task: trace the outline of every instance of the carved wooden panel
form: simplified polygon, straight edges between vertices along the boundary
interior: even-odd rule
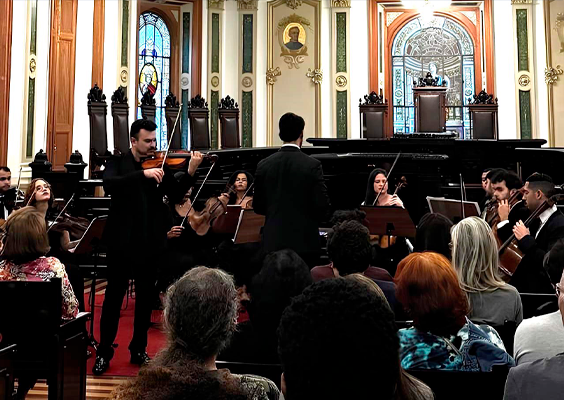
[[[48,122],[47,149],[54,171],[64,171],[64,165],[69,159],[72,148],[74,109],[75,52],[76,46],[76,24],[78,0],[53,0],[52,4],[51,21],[51,38],[49,67],[49,99]]]

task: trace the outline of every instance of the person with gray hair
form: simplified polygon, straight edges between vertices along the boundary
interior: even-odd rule
[[[242,375],[233,375],[227,370],[217,370],[215,360],[220,351],[226,347],[236,329],[238,310],[237,294],[232,276],[221,270],[204,267],[196,267],[188,272],[168,289],[165,302],[164,321],[168,338],[168,344],[147,367],[141,370],[137,378],[121,386],[114,395],[113,399],[143,399],[172,400],[188,398],[209,399],[235,399],[278,400],[279,393],[274,383],[265,378]]]
[[[452,228],[452,264],[458,274],[461,286],[469,298],[471,309],[469,319],[474,323],[500,327],[504,325],[505,321],[514,321],[519,325],[523,319],[523,311],[520,296],[516,289],[502,280],[499,273],[498,247],[492,231],[488,224],[483,220],[477,217],[469,217],[461,221]]]

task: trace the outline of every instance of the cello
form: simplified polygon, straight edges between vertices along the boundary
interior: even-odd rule
[[[513,233],[499,248],[500,270],[504,273],[507,282],[514,274],[523,257],[523,253],[518,247],[517,239]],[[560,194],[552,196],[539,205],[531,214],[524,223],[525,227],[529,227],[531,223],[545,211],[553,206],[557,202],[564,199],[564,195]]]

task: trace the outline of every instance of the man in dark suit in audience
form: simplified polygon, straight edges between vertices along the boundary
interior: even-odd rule
[[[505,389],[504,400],[515,400],[558,399],[562,398],[564,391],[564,380],[561,373],[564,369],[564,354],[562,352],[553,357],[546,358],[523,364],[511,369],[508,376]],[[558,296],[558,303],[563,323],[564,323],[564,294],[561,290],[564,286],[564,274],[556,286],[556,292]]]
[[[300,150],[303,140],[303,133],[305,125],[303,118],[292,113],[286,113],[279,120],[279,136],[284,143],[279,152],[270,156],[259,163],[256,172],[253,206],[255,213],[267,216],[263,230],[263,244],[265,252],[269,252],[290,248],[300,255],[311,268],[316,264],[319,256],[320,244],[318,226],[328,214],[330,206],[320,161],[305,154]]]
[[[518,221],[512,229],[518,242],[519,249],[523,252],[524,256],[510,282],[521,292],[546,293],[552,293],[553,289],[549,276],[543,265],[544,258],[558,240],[564,237],[564,216],[557,208],[555,203],[532,221],[529,227],[525,226],[522,220]],[[525,185],[523,198],[528,209],[533,212],[554,194],[554,184],[548,175],[536,173],[528,177]]]

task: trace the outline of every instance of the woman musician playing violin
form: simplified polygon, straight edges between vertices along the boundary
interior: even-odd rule
[[[368,179],[365,200],[362,205],[392,206],[404,207],[403,203],[397,194],[398,193],[390,194],[388,192],[388,174],[384,169],[376,168],[371,173]],[[377,197],[378,199],[377,204],[373,204]]]
[[[254,178],[249,172],[242,170],[238,170],[233,173],[230,178],[227,185],[229,187],[234,189],[230,195],[230,198],[228,204],[235,205],[241,205],[242,208],[252,208],[253,188]]]
[[[108,280],[101,317],[100,330],[100,342],[93,371],[94,375],[100,375],[107,370],[114,351],[112,345],[115,339],[119,323],[121,304],[127,290],[130,277],[135,280],[136,295],[134,331],[129,347],[132,363],[144,364],[149,360],[146,352],[147,340],[147,331],[149,327],[152,308],[156,298],[155,287],[158,267],[165,263],[164,257],[166,249],[168,227],[166,223],[168,211],[162,199],[165,195],[169,198],[180,198],[194,185],[196,172],[204,157],[200,152],[192,152],[188,165],[183,167],[184,171],[178,179],[167,166],[163,156],[164,165],[145,165],[148,169],[143,168],[143,159],[153,156],[156,151],[156,124],[149,120],[137,120],[130,126],[131,149],[119,158],[114,158],[109,161],[104,174],[103,183],[105,192],[111,196],[111,206],[104,233],[107,244]]]

